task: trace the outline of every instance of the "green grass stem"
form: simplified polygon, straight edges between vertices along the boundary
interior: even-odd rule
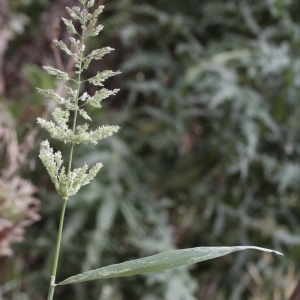
[[[60,249],[62,234],[63,225],[64,221],[64,217],[65,213],[66,205],[68,199],[64,199],[64,200],[61,212],[59,227],[57,238],[55,253],[54,261],[53,266],[52,274],[50,284],[48,296],[48,300],[52,300],[53,298],[54,291],[55,287],[55,280],[57,269],[58,262]]]

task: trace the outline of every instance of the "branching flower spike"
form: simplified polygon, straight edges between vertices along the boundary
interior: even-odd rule
[[[89,130],[89,124],[85,123],[81,125],[77,125],[77,117],[80,115],[85,121],[92,121],[84,107],[101,108],[102,101],[108,97],[117,93],[118,89],[109,90],[103,87],[105,80],[120,73],[120,71],[102,70],[90,78],[82,80],[82,72],[87,69],[93,60],[99,60],[115,49],[108,47],[94,50],[90,53],[86,53],[85,44],[87,38],[97,36],[104,27],[101,25],[97,25],[97,20],[104,7],[103,6],[93,9],[95,0],[80,0],[80,7],[75,6],[71,8],[66,7],[71,19],[62,19],[70,35],[68,46],[63,41],[53,40],[54,44],[74,60],[75,64],[75,78],[72,78],[67,72],[55,68],[51,66],[44,66],[45,71],[54,76],[59,80],[65,82],[65,97],[57,93],[51,89],[38,89],[38,92],[55,102],[58,105],[52,113],[53,120],[49,121],[41,118],[36,119],[42,128],[46,129],[52,138],[61,141],[70,145],[70,152],[67,165],[64,165],[63,157],[60,151],[56,152],[52,149],[48,140],[42,142],[40,146],[40,152],[39,156],[47,171],[58,193],[64,199],[61,215],[54,261],[48,297],[48,300],[52,300],[56,284],[55,281],[63,224],[65,209],[67,201],[70,197],[78,192],[81,187],[89,183],[96,175],[102,166],[102,164],[98,163],[90,169],[86,164],[79,168],[71,170],[74,145],[77,144],[90,142],[95,144],[100,140],[110,136],[119,130],[118,126],[105,125],[93,130]],[[94,95],[90,95],[86,92],[81,93],[81,89],[84,82],[88,82],[93,85],[102,87]]]
[[[54,40],[55,45],[74,59],[77,78],[72,78],[65,72],[57,69],[51,66],[45,66],[44,69],[59,80],[72,83],[76,85],[76,89],[66,85],[66,93],[70,96],[65,98],[51,89],[38,89],[38,92],[46,97],[55,101],[58,106],[52,113],[53,121],[48,121],[38,117],[38,122],[42,128],[46,129],[52,138],[70,144],[73,149],[74,144],[86,143],[90,142],[95,144],[100,140],[110,136],[119,130],[119,126],[112,126],[106,125],[90,131],[87,123],[76,126],[77,116],[79,113],[85,120],[92,121],[87,112],[83,107],[86,105],[92,108],[101,108],[101,102],[106,98],[117,93],[119,89],[109,90],[103,87],[92,96],[85,92],[80,95],[80,90],[82,82],[81,77],[83,70],[88,68],[91,61],[102,59],[102,57],[114,50],[112,47],[105,47],[101,49],[97,49],[88,54],[85,53],[85,41],[87,37],[98,35],[103,28],[102,25],[96,25],[97,18],[104,8],[102,5],[93,12],[88,11],[94,6],[94,1],[80,1],[83,7],[78,7],[66,8],[73,20],[63,19],[67,29],[70,34],[76,37],[70,36],[70,48],[62,41]],[[87,177],[90,181],[96,175],[102,164],[98,164],[87,173],[88,168],[85,164],[84,168],[66,172],[60,152],[54,153],[48,141],[44,141],[41,145],[40,152],[40,157],[58,193],[64,198],[68,198],[79,190],[81,186],[87,184]],[[103,86],[103,82],[110,77],[119,74],[119,71],[104,70],[85,80],[96,86]],[[80,23],[81,32],[76,31],[73,21]],[[73,116],[73,124],[71,125],[71,116]],[[79,173],[81,177],[79,180]]]

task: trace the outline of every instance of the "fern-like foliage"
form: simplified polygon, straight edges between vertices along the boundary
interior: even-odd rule
[[[87,69],[92,61],[101,59],[101,58],[115,49],[109,47],[105,47],[101,49],[97,49],[87,54],[85,50],[85,40],[89,37],[97,36],[104,26],[97,24],[97,19],[105,6],[100,6],[91,12],[94,5],[95,0],[80,0],[82,7],[73,6],[72,8],[66,7],[71,19],[62,18],[64,23],[71,36],[69,39],[70,43],[70,48],[62,41],[54,40],[54,44],[61,50],[74,59],[75,65],[75,73],[77,78],[73,78],[67,73],[51,66],[44,66],[44,68],[49,74],[55,76],[59,81],[67,82],[65,86],[67,97],[61,96],[52,89],[38,89],[38,92],[46,97],[55,101],[58,107],[52,113],[53,120],[49,121],[41,118],[36,119],[42,128],[46,129],[52,138],[70,144],[71,146],[68,168],[64,166],[62,156],[60,152],[54,153],[47,139],[41,143],[39,156],[47,171],[59,195],[66,199],[77,193],[80,188],[90,182],[96,175],[102,166],[99,162],[89,170],[87,165],[77,169],[71,170],[73,148],[75,144],[86,143],[90,142],[95,144],[100,140],[110,136],[119,130],[118,126],[105,125],[93,130],[89,130],[89,126],[86,122],[82,125],[76,125],[78,114],[88,121],[93,121],[84,108],[86,105],[92,108],[101,108],[101,102],[108,97],[117,93],[119,89],[109,90],[104,88],[103,82],[107,79],[120,73],[120,71],[102,70],[92,77],[82,81],[81,77],[83,70]],[[81,83],[88,82],[93,85],[103,87],[93,95],[90,95],[86,92],[80,94]],[[73,21],[79,23],[80,32],[74,25]],[[72,87],[67,85],[72,82]]]

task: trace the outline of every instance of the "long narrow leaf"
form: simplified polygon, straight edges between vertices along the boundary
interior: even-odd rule
[[[143,258],[112,265],[94,270],[85,272],[68,278],[57,284],[59,285],[63,285],[93,280],[109,278],[122,277],[161,271],[195,263],[215,258],[229,254],[229,253],[249,249],[254,249],[269,252],[273,252],[279,255],[283,255],[282,253],[269,249],[252,246],[235,246],[233,247],[201,247],[170,251],[155,255]]]

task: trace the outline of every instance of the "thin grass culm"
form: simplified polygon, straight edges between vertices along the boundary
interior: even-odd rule
[[[64,83],[66,97],[57,93],[52,89],[38,89],[38,92],[56,103],[56,107],[52,113],[53,121],[48,121],[38,117],[38,122],[42,128],[46,129],[52,138],[65,143],[69,145],[70,149],[66,164],[60,151],[55,152],[47,139],[41,143],[39,156],[46,169],[57,192],[62,199],[62,208],[59,223],[49,290],[47,300],[53,299],[56,286],[78,283],[93,280],[99,280],[110,278],[122,277],[161,271],[197,263],[207,260],[217,258],[234,252],[252,249],[267,252],[273,252],[282,256],[281,252],[254,246],[204,247],[199,247],[169,251],[150,256],[103,267],[72,276],[56,283],[56,276],[59,265],[59,256],[62,237],[65,212],[69,198],[76,194],[82,186],[89,184],[101,168],[103,164],[97,163],[91,169],[85,164],[81,167],[72,169],[72,162],[75,145],[90,143],[96,144],[100,140],[110,136],[119,130],[118,126],[106,125],[90,131],[88,123],[92,121],[85,108],[90,106],[91,109],[101,108],[101,102],[108,97],[117,93],[118,89],[109,90],[104,87],[103,82],[110,77],[117,75],[121,71],[104,70],[87,79],[83,79],[82,72],[87,69],[92,61],[100,59],[115,49],[106,47],[87,53],[85,45],[88,38],[97,36],[104,27],[97,24],[97,20],[104,7],[101,6],[94,8],[95,0],[79,0],[79,6],[66,7],[71,19],[62,19],[71,36],[69,40],[69,46],[62,41],[54,40],[54,44],[74,60],[74,77],[63,71],[50,66],[43,67],[48,73]],[[101,88],[92,96],[82,90],[87,82]],[[83,125],[78,125],[77,118],[84,118]]]
[[[80,7],[66,8],[71,18],[70,20],[63,18],[64,23],[71,36],[69,39],[70,43],[70,48],[62,41],[54,40],[54,44],[73,59],[75,63],[75,78],[71,78],[67,73],[49,66],[45,66],[44,69],[59,80],[65,82],[66,98],[58,94],[53,89],[38,89],[38,92],[55,101],[57,105],[52,114],[54,121],[48,121],[41,118],[37,120],[41,127],[47,130],[52,138],[61,141],[70,145],[70,150],[68,159],[67,168],[64,165],[62,155],[60,151],[54,153],[47,139],[41,143],[39,156],[47,171],[58,193],[62,197],[63,203],[61,213],[49,290],[48,296],[48,300],[53,299],[59,256],[66,205],[70,197],[78,192],[81,187],[89,183],[96,175],[102,166],[102,164],[98,163],[90,169],[85,165],[72,171],[72,163],[74,146],[78,144],[91,142],[95,144],[100,140],[110,136],[119,130],[119,126],[103,126],[94,130],[89,130],[89,126],[86,122],[84,125],[77,125],[77,119],[79,115],[87,121],[92,121],[84,107],[89,106],[93,108],[100,108],[102,100],[117,93],[119,89],[109,90],[104,88],[103,83],[106,79],[120,73],[107,70],[99,72],[94,76],[86,80],[82,80],[82,72],[87,69],[92,61],[101,59],[104,55],[109,53],[115,49],[108,47],[95,50],[88,54],[85,53],[85,45],[87,38],[97,36],[104,26],[97,24],[97,20],[104,7],[100,6],[93,10],[94,0],[80,0]],[[81,94],[82,85],[86,82],[102,88],[91,97],[85,92]],[[79,23],[80,26],[75,27],[74,23]],[[72,125],[68,125],[73,121]],[[80,31],[75,28],[80,28]]]

